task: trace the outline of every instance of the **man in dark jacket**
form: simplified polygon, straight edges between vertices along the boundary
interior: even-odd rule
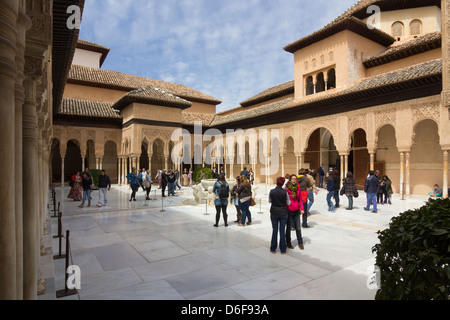
[[[108,175],[106,175],[105,170],[101,170],[100,175],[98,180],[99,196],[99,201],[97,205],[99,207],[103,206],[102,205],[106,206],[107,205],[108,197],[108,192],[111,188],[111,184],[110,179]]]
[[[375,173],[372,169],[369,173],[369,177],[366,179],[365,184],[364,191],[366,192],[367,200],[367,206],[363,208],[365,209],[363,210],[370,211],[370,206],[372,202],[373,204],[373,212],[377,214],[377,194],[379,187],[379,181],[378,177],[375,176]]]
[[[319,175],[319,188],[323,188],[323,184],[325,173],[323,169],[323,165],[322,165],[318,168],[317,172]]]

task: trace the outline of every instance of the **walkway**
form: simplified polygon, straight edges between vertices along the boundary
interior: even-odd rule
[[[100,208],[95,206],[99,192],[93,192],[92,208],[78,209],[79,204],[66,198],[69,188],[57,188],[57,197],[63,213],[63,230],[70,230],[73,263],[81,268],[81,289],[78,296],[69,297],[64,299],[178,300],[193,299],[209,300],[316,299],[374,299],[375,291],[367,288],[368,271],[374,265],[374,256],[370,250],[378,241],[376,231],[387,228],[391,218],[408,209],[421,207],[427,198],[416,196],[404,201],[394,196],[392,206],[379,206],[378,214],[364,211],[365,194],[355,200],[355,209],[351,211],[344,210],[348,200],[341,196],[341,206],[334,214],[327,211],[326,190],[321,190],[312,208],[309,223],[311,228],[302,230],[306,250],[288,250],[288,255],[270,254],[269,249],[271,226],[266,195],[270,188],[260,184],[259,194],[263,214],[259,214],[260,204],[252,208],[253,226],[239,227],[233,223],[236,217],[235,207],[228,207],[230,227],[224,228],[222,219],[219,228],[213,228],[215,214],[214,207],[209,206],[207,216],[205,204],[199,205],[194,203],[191,188],[183,188],[176,197],[165,198],[164,212],[161,212],[161,193],[157,191],[157,200],[144,202],[144,192],[139,191],[137,202],[128,202],[130,192],[127,186],[114,185],[109,194],[109,206]],[[48,290],[39,299],[55,299],[55,291],[64,288],[64,260],[53,261],[52,257],[58,250],[58,241],[50,238],[57,232],[57,219],[51,219],[49,225],[50,234],[46,236],[47,256],[41,257],[45,265],[42,271]]]

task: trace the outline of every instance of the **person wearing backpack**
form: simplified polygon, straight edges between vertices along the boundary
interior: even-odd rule
[[[228,184],[225,179],[225,175],[220,175],[218,179],[215,183],[213,188],[213,192],[216,196],[215,202],[216,212],[216,222],[214,227],[218,227],[218,225],[220,218],[220,214],[222,210],[225,227],[228,227],[227,218],[228,218],[227,214],[227,210],[228,200],[230,193],[230,189]]]

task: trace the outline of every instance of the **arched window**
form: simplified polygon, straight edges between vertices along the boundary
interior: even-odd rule
[[[333,89],[336,88],[336,75],[334,67],[327,72],[328,79],[327,84],[327,90]]]
[[[398,41],[402,39],[400,38],[403,37],[404,30],[404,26],[402,22],[397,21],[392,24],[392,34]]]
[[[323,54],[320,58],[321,65],[322,64],[326,63],[325,62],[325,57]]]
[[[329,53],[329,60],[332,61],[334,60],[334,52],[333,51]]]
[[[314,77],[311,76],[307,77],[306,82],[306,94],[307,96],[313,94],[314,94],[314,87],[313,78]]]
[[[415,36],[419,36],[422,32],[422,24],[421,20],[417,19],[411,21],[410,26],[410,35]]]
[[[324,75],[321,71],[317,76],[316,85],[316,93],[322,92],[325,91],[325,82]]]
[[[312,61],[312,66],[313,68],[316,67],[316,61],[315,57]]]

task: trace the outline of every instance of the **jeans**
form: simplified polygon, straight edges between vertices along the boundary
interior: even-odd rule
[[[218,225],[220,218],[220,214],[222,210],[223,216],[225,226],[229,225],[227,223],[228,214],[227,216],[227,204],[223,205],[224,204],[220,205],[215,205],[216,209],[216,226]],[[228,201],[224,202],[227,203],[227,202]]]
[[[314,202],[314,191],[312,190],[310,191],[308,191],[308,196],[307,213],[311,212],[310,211],[310,209]]]
[[[366,194],[367,198],[367,205],[365,209],[368,210],[370,210],[370,206],[372,202],[373,204],[373,211],[376,212],[377,210],[377,193],[368,193]]]
[[[348,209],[353,209],[353,196],[351,195],[347,195],[348,201]]]
[[[323,184],[324,176],[323,175],[319,175],[319,188],[323,188]]]
[[[130,199],[130,200],[132,199],[136,199],[136,192],[137,192],[139,188],[139,184],[130,184],[131,190],[132,188],[132,193]]]
[[[340,196],[339,194],[340,190],[335,190],[334,192],[335,202],[335,206],[338,207],[339,207],[340,203]]]
[[[252,222],[251,215],[250,210],[249,212],[250,200],[243,202],[239,202],[239,206],[242,214],[242,220],[241,222],[244,226],[247,216],[248,218],[248,222],[250,223]]]
[[[332,201],[331,200],[334,194],[334,191],[329,191],[326,198],[328,205],[328,211],[333,211],[334,213],[335,207]]]
[[[91,194],[92,190],[90,189],[85,189],[87,190],[83,190],[83,194],[82,205],[84,205],[86,200],[86,198],[87,198],[89,206],[91,203]]]
[[[279,216],[273,215],[271,215],[272,229],[273,229],[270,250],[275,253],[277,248],[278,229],[280,233],[280,252],[285,253],[287,248],[286,239],[286,235],[285,231],[287,219],[288,219],[288,215]]]
[[[304,243],[303,242],[300,223],[300,217],[301,215],[299,210],[297,211],[292,211],[294,212],[289,211],[288,216],[286,232],[286,240],[287,244],[291,244],[291,228],[295,228],[297,240],[299,245]],[[304,212],[303,216],[307,214],[305,213]]]
[[[99,188],[99,200],[98,204],[101,205],[106,205],[108,201],[108,188]]]
[[[174,193],[175,187],[175,183],[173,183],[169,182],[168,185],[168,195],[169,195],[173,194],[171,195],[175,196],[175,191]]]

